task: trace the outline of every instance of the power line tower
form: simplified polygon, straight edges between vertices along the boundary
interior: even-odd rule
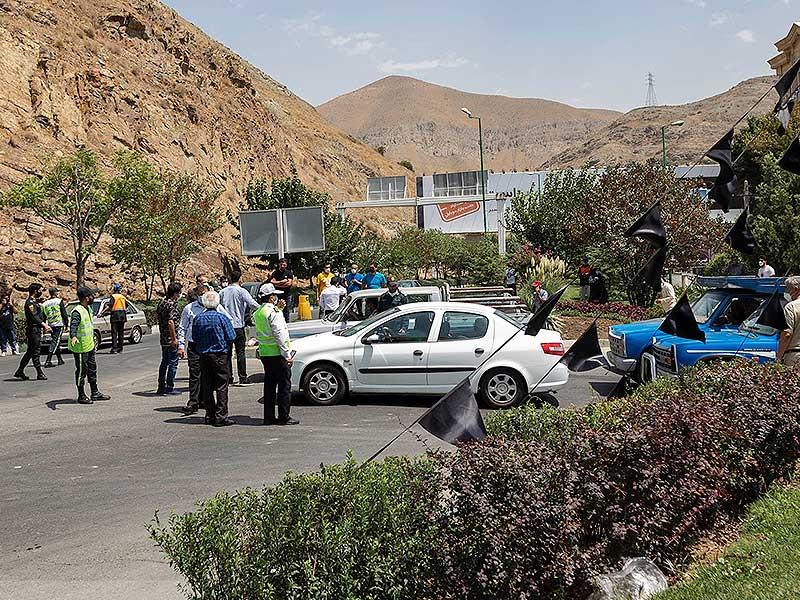
[[[654,83],[654,77],[652,73],[648,71],[647,78],[647,83],[648,85],[646,98],[646,102],[645,106],[649,107],[653,107],[658,105],[658,101],[656,95]]]

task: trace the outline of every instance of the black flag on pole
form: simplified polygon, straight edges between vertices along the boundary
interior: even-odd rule
[[[533,336],[537,335],[544,326],[547,319],[568,287],[568,285],[565,285],[546,300],[538,310],[534,314],[528,322],[525,331],[525,335],[529,335]]]
[[[782,169],[794,174],[800,175],[800,138],[796,137],[792,142],[779,161],[778,164]]]
[[[605,364],[602,358],[602,350],[599,344],[598,334],[595,320],[591,325],[578,339],[561,358],[559,362],[565,364],[569,370],[577,372],[590,370],[596,368]]]
[[[728,212],[735,192],[738,184],[738,179],[733,170],[732,150],[731,152],[734,130],[730,129],[705,155],[720,165],[720,172],[712,188],[708,193],[708,197],[718,203],[724,212]]]
[[[786,134],[795,104],[795,99],[791,98],[784,106],[778,106],[776,113],[775,113],[779,121],[779,125],[777,131],[778,135],[782,136]]]
[[[788,328],[783,305],[781,301],[781,294],[776,290],[768,300],[763,309],[756,322],[758,324],[774,328],[782,332]]]
[[[787,94],[792,88],[792,86],[800,70],[800,60],[797,60],[781,77],[773,86],[779,95],[778,106],[781,106]]]
[[[725,237],[725,241],[733,249],[746,254],[753,254],[755,250],[756,242],[755,238],[748,225],[749,207],[744,209],[742,213],[737,219],[734,225]]]
[[[479,441],[486,437],[486,429],[474,394],[468,377],[451,390],[425,415],[420,419],[419,424],[433,435],[449,443]]]
[[[661,285],[662,276],[668,250],[669,246],[665,245],[654,253],[648,261],[637,274],[634,280],[635,284],[643,283],[653,288],[659,289]]]
[[[687,339],[692,339],[705,342],[705,334],[700,330],[686,295],[684,294],[667,314],[664,320],[658,329],[672,335]]]
[[[663,223],[661,219],[661,207],[660,202],[656,202],[631,225],[625,233],[623,237],[638,237],[646,240],[652,244],[654,248],[662,248],[666,243],[666,235]]]

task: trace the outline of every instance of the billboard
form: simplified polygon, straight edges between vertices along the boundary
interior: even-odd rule
[[[245,211],[239,213],[241,250],[243,256],[279,255],[325,250],[324,214],[322,206],[296,208],[259,211]]]

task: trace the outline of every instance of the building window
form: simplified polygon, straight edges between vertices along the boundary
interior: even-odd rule
[[[406,197],[406,180],[405,176],[398,176],[394,177],[368,178],[367,200],[387,200],[402,199]]]
[[[434,197],[449,197],[476,196],[481,194],[480,175],[478,171],[471,171],[469,172],[464,172],[441,174],[433,175],[433,181]]]

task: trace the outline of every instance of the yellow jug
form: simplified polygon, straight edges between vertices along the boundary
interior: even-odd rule
[[[308,295],[299,295],[298,312],[298,320],[311,320],[312,316],[312,313]]]

